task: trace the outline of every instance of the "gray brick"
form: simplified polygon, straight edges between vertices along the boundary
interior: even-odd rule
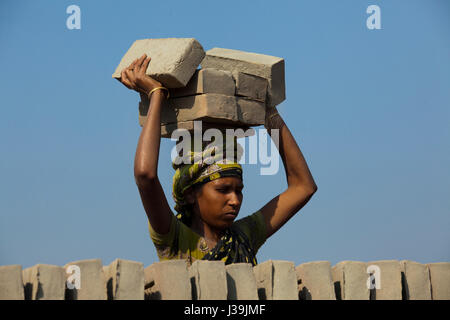
[[[187,263],[185,260],[169,260],[167,261],[162,261],[154,263],[146,268],[145,269],[145,295],[147,300],[192,300],[191,285],[188,272]]]
[[[65,296],[65,288],[66,276],[64,268],[59,266],[43,264],[37,264],[37,265],[23,270],[23,282],[25,289],[25,295],[27,300],[64,300]]]
[[[372,293],[371,300],[402,300],[402,289],[401,270],[401,266],[399,261],[395,260],[382,260],[378,261],[373,261],[366,264],[369,269],[373,267],[369,266],[378,266],[380,271],[380,275],[378,277],[375,272],[374,276],[375,280],[375,287],[377,287],[377,279],[381,280],[379,281],[380,289],[372,289]]]
[[[205,56],[201,63],[202,68],[212,68],[229,71],[233,73],[240,72],[258,76],[268,80],[267,97],[267,104],[270,106],[275,106],[285,100],[285,66],[284,59],[277,57],[255,53],[247,52],[236,50],[221,48],[214,48],[207,51]]]
[[[196,40],[192,38],[165,38],[163,39],[144,39],[135,41],[123,57],[118,66],[113,74],[113,78],[120,78],[122,70],[129,66],[135,59],[141,57],[144,53],[151,58],[146,74],[157,80],[168,88],[177,88],[186,86],[188,82],[204,57],[205,53],[200,43]]]
[[[430,280],[429,269],[427,265],[418,263],[413,261],[405,260],[400,261],[402,273],[402,281],[403,295],[404,299],[411,300],[431,300],[431,284]]]
[[[123,259],[116,259],[107,268],[103,268],[105,274],[108,291],[108,298],[114,300],[144,300],[144,268],[142,263]]]
[[[329,261],[316,261],[314,262],[304,263],[296,267],[299,295],[301,300],[336,300],[331,271],[331,266]]]
[[[22,265],[7,265],[5,266],[0,266],[0,300],[24,300],[24,290],[22,274]]]
[[[439,262],[437,263],[430,263],[426,265],[429,267],[430,274],[432,293],[432,300],[450,300],[450,262]]]
[[[193,300],[227,300],[227,281],[224,261],[219,261],[195,260],[189,269],[189,274],[191,281],[191,285],[193,288]]]
[[[225,266],[226,271],[228,291],[228,300],[258,300],[258,297],[255,274],[254,276],[252,265],[249,263],[234,263]]]
[[[81,286],[79,289],[75,288],[69,289],[66,281],[66,300],[107,300],[106,281],[101,259],[90,259],[86,260],[82,260],[71,262],[65,265],[67,279],[72,275],[67,273],[67,268],[71,265],[75,265],[80,268]]]
[[[254,126],[263,125],[265,122],[265,117],[266,107],[264,103],[259,101],[246,98],[236,97],[236,101],[238,108],[238,114],[239,122],[245,124],[249,126]]]
[[[339,300],[369,300],[370,294],[367,284],[368,275],[366,271],[366,265],[364,262],[354,261],[342,261],[332,267],[332,276],[334,284],[336,297]]]
[[[229,96],[218,94],[202,94],[200,95],[171,99],[168,100],[169,106],[162,109],[161,116],[161,123],[171,123],[183,121],[187,121],[201,119],[208,120],[214,122],[231,123],[238,122],[239,118],[235,96]]]
[[[204,69],[197,69],[192,77],[189,81],[186,87],[170,90],[170,97],[174,98],[207,93],[214,93],[234,96],[236,88],[235,82],[231,72],[209,68]]]
[[[182,128],[192,130],[194,120],[202,120],[207,128],[208,124],[215,124],[209,127],[226,128],[241,128],[245,131],[251,126],[264,124],[265,118],[265,107],[264,103],[254,100],[239,97],[216,94],[203,94],[199,95],[172,99],[163,102],[163,106],[161,114],[161,123],[162,129],[161,133],[163,137],[169,137],[173,130],[177,128]],[[149,103],[145,98],[144,101],[139,101],[139,123],[142,128],[147,118]]]
[[[240,72],[234,72],[233,76],[236,82],[236,95],[241,96],[248,97],[258,101],[265,102],[266,99],[268,82],[267,79],[257,76]]]
[[[257,283],[258,291],[259,300],[298,300],[297,285],[297,281],[294,263],[289,261],[275,260],[269,260],[257,265],[253,269]]]

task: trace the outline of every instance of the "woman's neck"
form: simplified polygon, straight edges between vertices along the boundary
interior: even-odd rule
[[[214,229],[198,217],[195,213],[191,223],[191,229],[193,230],[200,235],[205,238],[206,241],[209,249],[211,249],[215,246],[222,236],[224,232],[223,230]]]

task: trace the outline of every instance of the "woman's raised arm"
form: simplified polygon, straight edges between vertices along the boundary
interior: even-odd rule
[[[150,97],[150,103],[146,121],[140,135],[135,156],[134,169],[135,180],[138,187],[142,202],[152,228],[158,233],[165,234],[169,232],[170,223],[173,215],[157,175],[157,171],[161,136],[160,115],[166,93],[162,89],[154,90]],[[152,90],[158,87],[162,87],[161,83],[144,74],[150,61],[150,56],[148,59],[145,55],[135,61],[121,73],[121,82],[129,88],[146,95]]]
[[[285,191],[270,201],[260,210],[265,219],[266,225],[266,237],[268,238],[280,228],[296,213],[306,204],[317,189],[316,185],[300,149],[290,131],[275,108],[270,108],[266,114],[266,120],[265,127],[274,140],[271,131],[273,129],[277,129],[279,133],[279,142],[277,146],[284,165],[288,187]],[[278,141],[274,141],[276,145]]]

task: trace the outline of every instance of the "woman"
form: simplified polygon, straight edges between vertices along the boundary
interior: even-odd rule
[[[176,203],[177,217],[172,213],[157,175],[157,169],[161,134],[160,130],[160,116],[163,99],[166,99],[168,92],[160,83],[145,74],[151,58],[143,55],[122,72],[120,81],[127,87],[147,96],[150,92],[150,104],[148,114],[140,136],[135,157],[134,174],[143,204],[148,217],[150,234],[158,253],[160,260],[175,259],[186,259],[190,265],[196,259],[221,260],[226,263],[245,262],[256,264],[256,253],[261,245],[307,203],[317,188],[306,162],[296,142],[281,117],[273,107],[266,112],[266,121],[265,126],[269,133],[271,129],[279,129],[279,142],[278,149],[284,165],[288,186],[286,190],[271,200],[255,213],[243,219],[234,221],[239,212],[243,197],[242,167],[236,162],[224,164],[216,163],[209,165],[196,163],[177,166],[174,177],[173,194]]]

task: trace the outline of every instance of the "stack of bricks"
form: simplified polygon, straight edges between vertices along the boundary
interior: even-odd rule
[[[152,58],[147,70],[146,74],[159,81],[170,90],[170,99],[164,102],[161,117],[161,133],[163,137],[169,137],[176,128],[194,130],[194,120],[202,120],[205,129],[211,127],[221,129],[229,128],[246,130],[250,127],[264,124],[266,108],[275,106],[285,100],[285,82],[284,59],[267,55],[222,48],[214,48],[205,52],[196,39],[175,38],[153,39],[137,40],[126,53],[112,77],[119,79],[122,71],[135,59],[141,56],[145,53]],[[139,123],[142,127],[146,120],[149,104],[148,98],[141,94],[141,100],[139,104]],[[196,69],[200,64],[202,69]]]
[[[0,266],[0,300],[178,300],[450,300],[450,262],[422,264],[407,260],[386,260],[369,262],[343,261],[331,266],[329,261],[317,261],[304,263],[296,266],[291,261],[269,260],[255,266],[245,263],[225,265],[222,261],[197,260],[190,265],[185,260],[175,260],[156,262],[145,268],[141,262],[117,259],[107,266],[102,266],[101,259],[92,259],[71,262],[63,266],[39,264],[23,270],[20,265]]]

